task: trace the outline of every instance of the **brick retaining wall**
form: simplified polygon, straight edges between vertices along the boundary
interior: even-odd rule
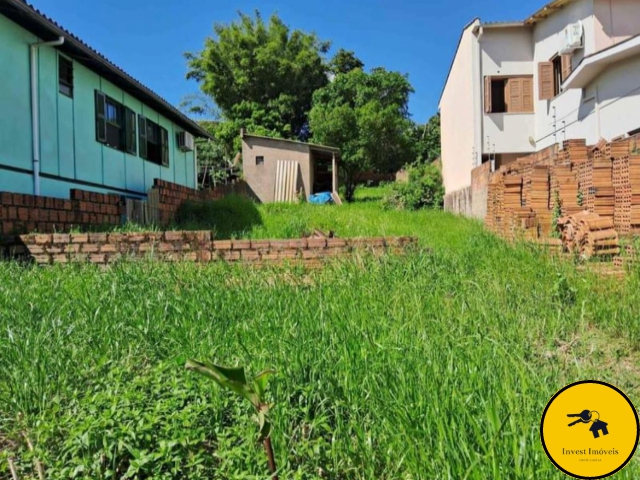
[[[148,199],[153,218],[153,222],[162,226],[168,226],[174,221],[178,210],[183,203],[188,201],[198,203],[209,201],[217,200],[230,195],[248,196],[248,189],[247,184],[243,181],[238,181],[234,183],[223,185],[219,185],[213,188],[199,191],[186,187],[159,179],[155,179],[154,184],[148,195]]]
[[[151,258],[167,262],[180,261],[204,262],[219,261],[234,262],[238,261],[257,262],[300,261],[307,262],[351,255],[355,251],[370,251],[374,253],[399,252],[417,244],[417,239],[412,237],[331,239],[319,238],[283,240],[213,240],[211,231],[188,232],[184,231],[169,231],[154,233],[95,233],[73,234],[32,234],[15,237],[12,243],[3,246],[5,254],[30,259],[40,265],[60,264],[74,262],[87,262],[104,265],[110,264],[122,259],[140,259]]]

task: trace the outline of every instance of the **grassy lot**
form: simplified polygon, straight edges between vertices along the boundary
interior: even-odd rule
[[[546,458],[539,441],[539,420],[546,402],[560,388],[577,379],[594,378],[616,383],[639,405],[640,273],[619,280],[578,273],[571,264],[549,258],[531,247],[506,245],[476,223],[439,212],[394,212],[381,210],[374,191],[364,190],[358,204],[341,207],[259,206],[260,222],[238,236],[269,237],[298,236],[300,229],[333,229],[340,235],[418,235],[422,249],[405,257],[358,258],[309,273],[299,268],[261,268],[212,264],[207,266],[124,263],[104,271],[87,265],[38,269],[0,263],[0,453],[0,479],[9,476],[5,456],[15,456],[21,478],[38,478],[21,433],[28,435],[49,479],[108,478],[266,479],[266,464],[247,405],[183,369],[187,357],[248,366],[253,373],[272,367],[278,372],[272,384],[274,443],[282,479],[531,479],[564,478]],[[640,478],[638,458],[615,478]]]

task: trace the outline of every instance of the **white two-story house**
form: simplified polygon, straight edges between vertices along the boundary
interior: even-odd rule
[[[484,23],[478,18],[465,27],[440,100],[443,175],[447,195],[455,195],[471,186],[471,170],[485,162],[495,160],[496,167],[568,139],[586,139],[588,144],[595,144],[601,138],[608,140],[640,131],[640,0],[554,0],[523,22]]]

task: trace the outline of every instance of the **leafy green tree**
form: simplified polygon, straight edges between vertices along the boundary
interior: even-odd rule
[[[329,64],[329,71],[335,75],[343,73],[348,73],[356,69],[364,69],[364,63],[360,59],[356,57],[354,52],[345,50],[341,48],[333,57]]]
[[[441,153],[440,120],[440,115],[439,113],[431,117],[427,124],[423,125],[418,124],[414,124],[413,131],[413,137],[415,142],[416,160],[419,163],[433,162],[440,157]]]
[[[409,178],[407,183],[396,183],[390,196],[385,199],[385,206],[398,209],[416,210],[426,208],[443,208],[444,196],[445,192],[441,173],[438,167],[433,163],[422,163],[413,165],[408,168]]]
[[[346,189],[345,196],[346,201],[353,201],[356,186],[362,173],[369,170],[378,171],[393,171],[412,159],[411,121],[409,119],[408,104],[409,96],[413,91],[407,77],[397,72],[389,72],[382,68],[376,68],[369,73],[356,69],[344,74],[338,74],[331,83],[314,94],[313,105],[310,115],[310,124],[315,142],[338,147],[341,151],[340,173]]]
[[[240,20],[227,24],[218,24],[214,26],[215,35],[206,39],[204,49],[198,53],[186,53],[189,69],[187,77],[199,81],[202,91],[213,99],[225,119],[249,129],[258,124],[266,131],[274,132],[281,137],[305,140],[308,136],[308,116],[314,91],[328,84],[327,69],[323,55],[329,51],[330,43],[319,39],[316,35],[290,29],[277,15],[272,15],[266,23],[257,10],[253,17],[240,13]]]

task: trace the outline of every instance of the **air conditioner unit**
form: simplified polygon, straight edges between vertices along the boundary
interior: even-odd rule
[[[569,25],[563,30],[562,39],[561,49],[560,53],[563,54],[573,53],[576,50],[583,48],[583,26],[582,22],[577,22]]]
[[[194,151],[195,147],[195,143],[193,135],[187,132],[181,132],[177,134],[177,144],[179,149],[184,152]]]

